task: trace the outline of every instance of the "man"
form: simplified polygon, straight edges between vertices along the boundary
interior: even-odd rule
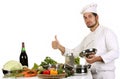
[[[93,79],[115,79],[115,68],[114,61],[117,57],[118,59],[119,54],[119,50],[117,38],[115,34],[109,29],[99,24],[98,17],[96,9],[97,5],[95,4],[91,4],[89,5],[84,8],[83,8],[82,12],[84,20],[87,26],[90,30],[91,31],[78,46],[73,49],[68,49],[61,45],[57,39],[56,35],[55,37],[55,41],[52,41],[52,47],[55,49],[59,49],[61,51],[62,55],[66,55],[67,53],[71,53],[71,51],[74,55],[75,56],[79,56],[79,53],[83,50],[91,48],[96,48],[97,50],[96,54],[94,55],[90,55],[90,57],[89,58],[85,58],[87,62],[87,63],[91,64],[91,72],[93,76]]]

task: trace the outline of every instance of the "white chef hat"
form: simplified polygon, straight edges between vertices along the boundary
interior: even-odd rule
[[[81,14],[83,14],[87,12],[90,12],[97,13],[96,7],[97,9],[97,4],[93,3],[91,4],[90,4],[86,6],[82,9]]]

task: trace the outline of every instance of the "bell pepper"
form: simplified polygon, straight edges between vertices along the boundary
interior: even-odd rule
[[[45,70],[44,69],[43,74],[50,74],[50,71],[49,70]]]
[[[57,75],[58,73],[58,71],[54,69],[51,69],[50,71],[50,75]]]

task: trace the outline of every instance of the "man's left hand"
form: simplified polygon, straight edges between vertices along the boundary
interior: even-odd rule
[[[86,61],[90,64],[91,64],[98,61],[103,62],[102,58],[101,57],[101,56],[89,55],[90,56],[86,57]]]

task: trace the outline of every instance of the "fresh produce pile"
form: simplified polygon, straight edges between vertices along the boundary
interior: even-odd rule
[[[32,69],[38,70],[38,74],[46,74],[49,75],[47,74],[52,75],[65,74],[66,74],[66,77],[74,75],[74,69],[73,71],[74,68],[67,64],[57,63],[58,62],[49,57],[47,57],[43,60],[45,61],[42,61],[40,65],[39,65],[35,63],[34,64],[33,68]],[[74,64],[80,64],[80,62],[78,61],[80,61],[79,57],[76,57],[74,60]]]
[[[9,61],[4,65],[3,69],[4,75],[5,73],[4,77],[12,77],[10,76],[18,77],[22,77],[20,76],[27,77],[31,77],[36,76],[40,74],[47,75],[56,75],[65,74],[66,78],[67,77],[75,74],[74,73],[73,67],[69,66],[71,65],[59,63],[50,57],[47,56],[44,60],[44,62],[43,60],[40,64],[34,63],[33,67],[30,69],[27,67],[22,67],[22,66],[19,62],[15,61]],[[79,64],[79,58],[75,58],[74,60],[75,64]],[[6,70],[8,72],[9,70],[10,74],[5,74]]]
[[[44,59],[45,60],[41,62],[40,65],[39,65],[35,63],[34,62],[34,66],[32,68],[33,70],[37,70],[38,74],[43,74],[56,75],[65,73],[62,67],[63,67],[63,64],[58,64],[57,61],[56,61],[49,57],[47,57]]]

